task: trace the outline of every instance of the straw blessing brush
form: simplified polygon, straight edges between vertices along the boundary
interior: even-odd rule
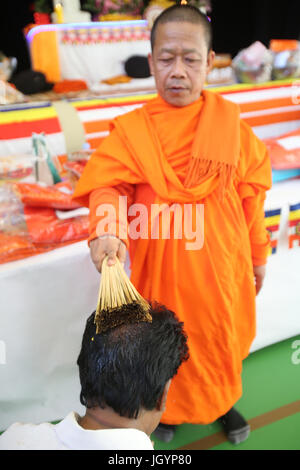
[[[125,323],[152,322],[152,318],[149,312],[150,308],[149,304],[138,292],[130,281],[123,267],[118,258],[116,263],[111,266],[107,265],[108,256],[105,258],[102,264],[102,272],[99,291],[98,302],[94,321],[96,325],[96,334],[100,333]]]

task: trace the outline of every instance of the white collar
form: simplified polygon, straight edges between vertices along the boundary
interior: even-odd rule
[[[64,420],[54,426],[57,435],[59,439],[68,449],[81,450],[153,450],[153,447],[150,438],[142,431],[132,428],[125,428],[98,430],[87,430],[81,427],[78,423],[79,415],[74,412],[70,412]]]

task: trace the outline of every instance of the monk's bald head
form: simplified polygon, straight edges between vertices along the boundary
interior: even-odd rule
[[[174,5],[166,9],[156,18],[152,27],[151,34],[151,47],[153,52],[155,42],[156,34],[157,29],[160,24],[164,24],[170,22],[185,22],[189,23],[198,24],[203,28],[208,50],[208,51],[212,49],[212,30],[210,22],[205,14],[195,7],[190,5]]]

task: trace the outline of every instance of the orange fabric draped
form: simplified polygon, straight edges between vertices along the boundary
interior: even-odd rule
[[[33,70],[39,71],[45,74],[46,77],[49,82],[57,82],[61,80],[61,73],[59,59],[57,31],[40,31],[33,36],[31,50],[31,54],[32,66]]]
[[[174,108],[158,97],[142,107],[115,119],[112,123],[110,134],[90,159],[76,188],[74,196],[79,203],[90,206],[90,239],[103,234],[96,231],[99,218],[95,215],[97,206],[103,203],[112,203],[116,208],[119,195],[126,195],[129,209],[132,203],[143,204],[148,210],[148,236],[155,217],[151,211],[154,203],[161,206],[161,215],[176,205],[176,210],[169,211],[171,236],[165,238],[161,229],[158,237],[130,237],[134,211],[116,217],[116,232],[127,224],[129,237],[122,237],[129,248],[131,264],[131,280],[144,297],[158,301],[175,311],[185,325],[191,357],[179,370],[170,387],[163,422],[170,424],[191,423],[210,423],[229,410],[242,395],[241,372],[243,359],[247,356],[255,334],[255,288],[253,276],[253,264],[265,264],[269,245],[268,237],[264,225],[264,205],[265,191],[271,187],[271,164],[264,144],[257,139],[248,125],[239,119],[236,105],[207,90],[199,100],[185,108]],[[186,220],[199,230],[182,231],[181,237],[174,236],[178,226],[185,227]],[[204,209],[203,220],[199,215],[200,203]]]

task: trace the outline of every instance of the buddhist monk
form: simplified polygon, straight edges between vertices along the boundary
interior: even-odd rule
[[[254,134],[250,127],[240,119],[238,106],[214,92],[204,89],[205,80],[214,60],[210,23],[198,9],[187,5],[176,5],[163,11],[154,23],[151,34],[152,52],[149,56],[150,69],[155,78],[158,96],[140,108],[118,117],[112,121],[109,135],[91,157],[75,190],[74,199],[90,208],[90,232],[89,243],[92,259],[99,272],[105,254],[113,265],[117,256],[123,262],[129,249],[131,280],[139,292],[147,299],[159,301],[177,313],[187,332],[190,357],[171,382],[166,409],[155,433],[161,440],[170,441],[180,423],[209,424],[219,419],[229,440],[236,444],[246,439],[251,431],[248,423],[234,406],[242,395],[242,360],[248,356],[255,333],[255,299],[263,284],[270,241],[264,226],[264,194],[271,186],[271,165],[265,146]],[[163,214],[169,222],[168,231],[163,226]]]

